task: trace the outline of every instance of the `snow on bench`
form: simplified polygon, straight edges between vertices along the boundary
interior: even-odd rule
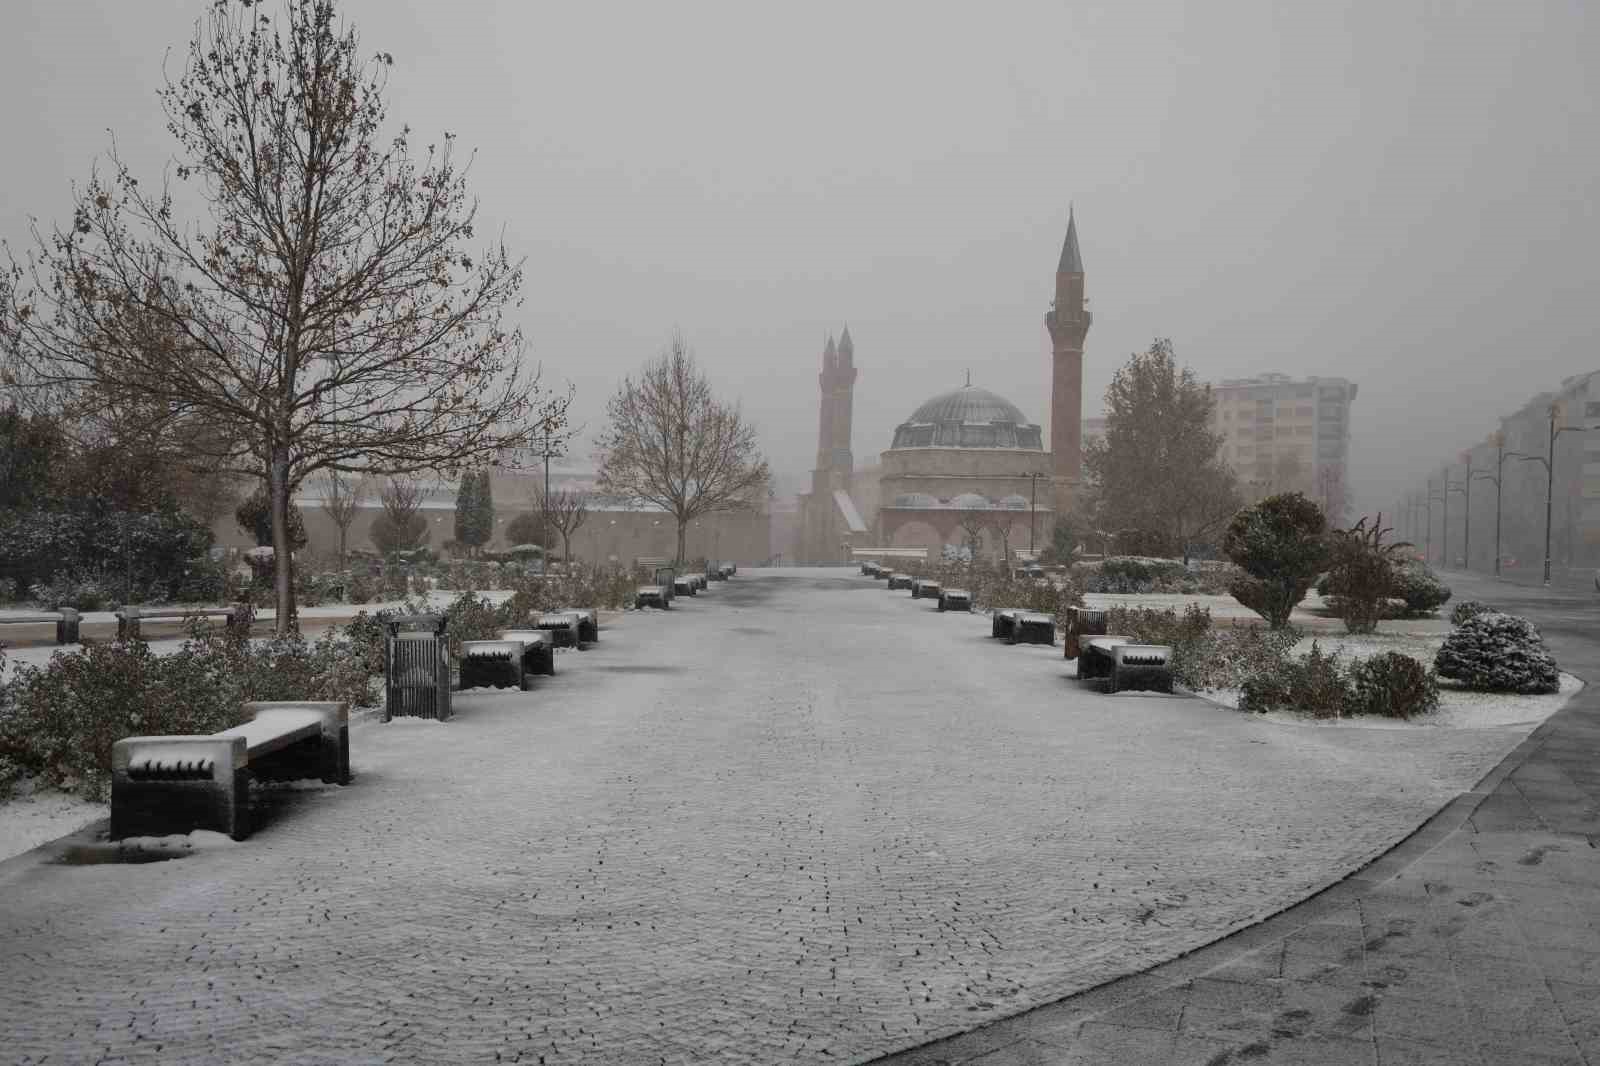
[[[1049,614],[1026,612],[1019,612],[1010,628],[1006,638],[1009,644],[1043,644],[1054,646],[1056,624],[1054,616]]]
[[[80,642],[81,615],[74,608],[63,607],[55,611],[0,616],[0,624],[54,624],[56,628],[56,644],[61,645]]]
[[[248,796],[250,780],[318,778],[327,783],[346,784],[349,779],[348,705],[342,701],[247,702],[242,709],[253,717],[245,724],[207,736],[135,736],[116,741],[113,746],[111,837],[163,835],[209,829],[243,840],[250,832]]]
[[[1078,676],[1080,680],[1102,680],[1106,692],[1113,693],[1129,690],[1143,690],[1170,693],[1173,689],[1171,646],[1140,644],[1125,636],[1103,635],[1090,637],[1083,644],[1078,660]]]
[[[945,589],[940,593],[938,603],[938,610],[942,612],[949,611],[972,612],[972,599],[970,591],[962,589]]]
[[[182,621],[190,617],[223,618],[229,630],[241,630],[247,634],[253,618],[253,609],[247,604],[240,604],[226,608],[195,608],[173,607],[125,606],[114,612],[118,622],[118,640],[132,639],[137,640],[141,635],[141,624],[145,621]]]

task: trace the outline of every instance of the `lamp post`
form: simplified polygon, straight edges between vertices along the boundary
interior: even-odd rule
[[[1432,479],[1430,478],[1426,481],[1427,519],[1427,527],[1425,537],[1425,562],[1432,563],[1431,546],[1431,532],[1432,528],[1431,505],[1435,500],[1443,501],[1443,493],[1436,495],[1433,490]]]
[[[1033,561],[1037,561],[1037,553],[1035,545],[1036,513],[1036,493],[1037,481],[1040,477],[1049,476],[1042,473],[1035,472],[1019,475],[1030,478],[1030,526],[1029,551]]]
[[[1486,471],[1472,472],[1469,466],[1469,480],[1474,479],[1489,481],[1496,486],[1495,536],[1495,554],[1493,572],[1495,577],[1499,578],[1501,574],[1501,541],[1502,519],[1501,499],[1502,495],[1503,464],[1507,454],[1504,449],[1505,438],[1503,431],[1496,431],[1489,439],[1497,448],[1497,457],[1495,473],[1491,475]]]
[[[1586,430],[1591,427],[1579,425],[1557,427],[1556,422],[1561,413],[1560,401],[1551,404],[1549,410],[1548,456],[1528,455],[1516,452],[1506,452],[1506,456],[1516,457],[1521,461],[1538,461],[1546,467],[1547,481],[1543,573],[1543,585],[1549,587],[1551,575],[1551,529],[1553,498],[1553,465],[1555,440],[1562,432]]]
[[[1444,478],[1446,497],[1451,492],[1458,492],[1463,494],[1465,498],[1466,518],[1464,522],[1464,557],[1466,561],[1466,568],[1470,571],[1470,455],[1465,453],[1462,458],[1467,459],[1468,475],[1464,480],[1451,482],[1447,466],[1445,469]],[[1448,526],[1446,525],[1444,541],[1445,547],[1445,556],[1442,562],[1447,568],[1450,564],[1447,550],[1448,542]],[[1448,506],[1446,502],[1446,522],[1447,524]]]

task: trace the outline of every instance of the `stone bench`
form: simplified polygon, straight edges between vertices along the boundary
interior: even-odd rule
[[[971,594],[968,590],[960,589],[943,589],[938,598],[938,610],[942,612],[950,611],[971,612],[973,604]]]
[[[1040,644],[1054,646],[1056,623],[1053,615],[1030,612],[1019,612],[1006,637],[1008,644]]]
[[[1017,620],[1024,612],[1020,609],[1007,608],[994,610],[991,614],[991,637],[997,639],[1010,639]]]
[[[550,633],[556,647],[582,648],[583,643],[581,622],[577,612],[563,611],[543,612],[537,616],[532,628]]]
[[[190,617],[221,618],[225,620],[226,628],[244,635],[248,635],[254,612],[249,604],[238,604],[227,608],[193,608],[171,607],[127,606],[119,608],[115,613],[118,622],[117,639],[122,640],[136,640],[141,638],[142,623],[153,621],[183,621]]]
[[[525,691],[531,687],[530,680],[534,674],[554,675],[553,639],[550,633],[540,630],[509,630],[502,633],[499,640],[463,641],[459,669],[459,688],[466,689],[479,687],[514,688]]]
[[[343,702],[256,702],[243,705],[250,722],[209,736],[135,736],[115,741],[112,754],[111,838],[186,833],[199,829],[213,830],[241,840],[250,835],[249,786],[251,780],[319,778],[326,783],[347,784],[349,779],[348,706]]]
[[[942,586],[939,582],[927,579],[918,578],[912,584],[911,593],[913,599],[928,598],[937,599],[942,590]]]
[[[876,577],[881,568],[880,564],[872,560],[865,560],[860,565],[860,573],[864,576],[871,576]]]
[[[1124,636],[1103,635],[1088,637],[1078,658],[1078,679],[1100,681],[1105,691],[1112,693],[1129,690],[1142,690],[1169,693],[1173,692],[1172,651],[1171,646],[1139,644]]]
[[[722,563],[719,569],[723,579],[728,580],[737,572],[737,568],[736,564],[730,563]]]
[[[658,585],[646,585],[636,588],[634,604],[636,609],[642,609],[647,606],[651,606],[661,609],[670,609],[670,599],[665,588]]]
[[[910,589],[914,579],[908,574],[900,572],[893,572],[889,574],[887,582],[887,588],[891,590],[902,589]]]
[[[1106,635],[1106,608],[1068,607],[1063,633],[1064,658],[1077,658],[1080,653],[1083,639],[1090,636]]]
[[[554,636],[548,631],[537,629],[508,629],[500,633],[500,640],[520,642],[523,646],[523,662],[524,688],[527,687],[526,677],[536,675],[554,676],[556,672]]]
[[[672,584],[673,595],[680,595],[695,596],[698,590],[695,582],[689,576],[675,577]]]
[[[72,608],[63,607],[55,611],[4,616],[0,618],[0,624],[22,624],[26,625],[47,624],[54,624],[56,633],[56,643],[60,645],[80,643],[81,616],[78,611]]]
[[[557,613],[571,614],[577,616],[579,624],[579,638],[582,643],[597,643],[599,639],[598,610],[594,608],[563,607],[557,609]]]

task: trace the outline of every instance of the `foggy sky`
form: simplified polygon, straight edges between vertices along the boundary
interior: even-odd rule
[[[863,3],[513,4],[488,0],[344,0],[368,50],[393,52],[389,113],[426,143],[449,129],[478,152],[471,178],[483,225],[529,261],[521,320],[549,379],[577,386],[576,418],[596,429],[613,386],[682,329],[721,392],[742,398],[787,489],[801,486],[816,451],[817,375],[824,335],[847,322],[856,341],[855,458],[866,466],[920,401],[972,375],[1047,426],[1049,347],[1043,324],[1070,201],[1075,204],[1094,322],[1086,347],[1085,416],[1094,416],[1114,367],[1160,335],[1206,380],[1268,372],[1347,376],[1356,382],[1351,477],[1358,507],[1387,507],[1408,480],[1495,428],[1494,419],[1566,375],[1599,367],[1593,303],[1600,292],[1596,88],[1600,33],[1579,0],[1506,3]],[[0,50],[5,156],[0,236],[25,239],[27,216],[66,217],[69,180],[84,178],[111,131],[151,180],[173,150],[156,98],[164,63],[175,78],[204,0],[8,0]]]

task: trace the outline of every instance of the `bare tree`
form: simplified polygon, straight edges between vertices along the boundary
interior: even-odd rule
[[[419,158],[411,154],[409,131],[387,134],[384,95],[392,56],[362,52],[355,29],[337,21],[334,0],[288,0],[276,20],[252,4],[213,4],[190,45],[186,68],[159,93],[180,154],[169,174],[194,186],[209,210],[202,222],[183,222],[169,187],[140,184],[112,145],[109,179],[96,174],[78,189],[72,223],[35,236],[25,265],[10,253],[0,321],[8,382],[28,392],[34,402],[91,421],[109,398],[140,406],[162,423],[198,416],[229,427],[204,456],[218,471],[267,479],[277,557],[288,560],[286,518],[291,495],[309,476],[328,470],[379,475],[454,471],[521,443],[531,427],[564,424],[567,399],[549,397],[522,368],[523,337],[504,318],[518,304],[523,268],[498,243],[471,255],[476,210],[449,134]],[[290,566],[276,568],[277,629],[293,627]]]
[[[958,525],[965,535],[965,545],[968,549],[973,563],[977,563],[982,547],[982,534],[990,520],[990,512],[983,510],[965,510],[960,512],[957,519]]]
[[[374,545],[385,556],[416,550],[427,543],[429,532],[426,519],[419,513],[424,492],[421,484],[408,477],[391,477],[380,491],[379,497],[382,512],[372,522],[371,535]]]
[[[1012,564],[1011,540],[1020,528],[1027,528],[1023,513],[1010,510],[996,510],[988,513],[988,522],[987,527],[995,536],[999,543],[1003,564],[1009,568]]]
[[[554,489],[547,494],[542,491],[538,492],[533,502],[545,521],[561,535],[563,546],[562,556],[564,561],[571,561],[570,540],[587,519],[590,494],[580,490]]]
[[[626,378],[608,403],[608,423],[596,444],[600,459],[599,485],[602,492],[662,508],[674,518],[677,528],[677,563],[683,565],[687,524],[708,514],[755,509],[766,499],[771,478],[768,463],[760,453],[755,427],[745,420],[737,406],[717,399],[682,337],[675,336],[668,351],[647,364],[637,379]]]
[[[365,479],[352,478],[330,469],[323,477],[324,495],[322,508],[339,531],[339,567],[341,571],[346,567],[347,544],[348,533],[364,504],[368,489]]]

